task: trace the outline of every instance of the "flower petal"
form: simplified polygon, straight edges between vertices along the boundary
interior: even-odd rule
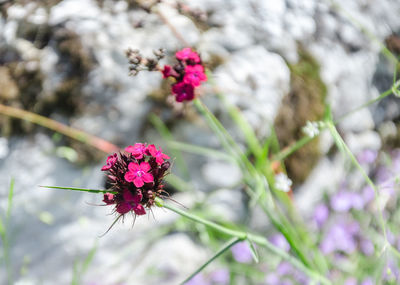
[[[133,182],[136,176],[136,173],[131,171],[127,171],[129,172],[125,173],[124,177],[125,179],[125,181],[129,182]]]
[[[105,193],[104,196],[103,202],[104,202],[108,205],[113,204],[115,203],[114,198],[114,194],[110,193]]]
[[[116,211],[121,214],[124,214],[128,212],[132,209],[132,207],[129,203],[125,202],[123,202],[119,203],[116,207]]]
[[[140,168],[139,164],[132,162],[130,164],[129,162],[128,168],[130,171],[135,172],[139,170],[140,170]]]
[[[133,212],[134,210],[135,214],[139,215],[143,215],[147,213],[146,212],[144,208],[141,204],[137,204],[137,205],[133,207]]]
[[[136,177],[133,181],[134,185],[139,188],[140,186],[141,188],[144,184],[143,179],[142,181],[142,177]]]
[[[143,172],[148,172],[151,168],[150,164],[146,162],[141,162],[140,165],[140,170],[145,171]]]
[[[157,151],[155,145],[153,144],[151,145],[149,145],[147,149],[151,156],[155,156]]]
[[[152,174],[148,173],[144,173],[142,177],[141,177],[144,182],[149,183],[154,181],[154,178]]]

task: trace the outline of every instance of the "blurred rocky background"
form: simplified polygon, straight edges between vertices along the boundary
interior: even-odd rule
[[[159,73],[141,72],[137,77],[129,77],[125,51],[129,48],[138,49],[146,55],[159,48],[167,49],[166,63],[183,45],[164,21],[169,22],[189,45],[197,49],[213,75],[216,85],[229,101],[239,107],[260,138],[266,138],[274,126],[282,148],[304,136],[301,129],[307,122],[322,119],[325,102],[329,102],[337,118],[391,88],[394,70],[399,69],[382,50],[384,46],[396,56],[400,55],[400,2],[387,0],[318,1],[314,0],[234,1],[230,0],[164,1],[51,0],[41,1],[17,0],[0,3],[0,103],[37,113],[103,138],[121,147],[138,142],[152,142],[168,149],[149,119],[151,114],[156,114],[167,124],[176,140],[217,149],[221,148],[216,138],[190,104],[184,107],[168,100],[169,90]],[[92,262],[80,281],[84,284],[176,284],[198,267],[213,251],[190,234],[191,227],[181,221],[171,226],[178,216],[157,210],[151,216],[138,218],[133,229],[129,219],[123,224],[118,224],[104,237],[97,239],[113,221],[109,208],[93,206],[101,203],[101,196],[63,191],[40,189],[37,185],[50,185],[104,188],[104,178],[100,170],[106,154],[41,127],[0,114],[0,214],[6,207],[10,177],[15,178],[15,192],[9,231],[11,237],[10,256],[15,284],[72,284],[75,266],[78,270],[91,250],[96,249]],[[206,200],[206,209],[222,219],[240,223],[249,218],[252,228],[259,229],[267,225],[256,215],[246,218],[246,197],[240,190],[240,174],[236,167],[216,159],[185,155],[188,171],[174,170],[192,189],[176,194],[175,199],[189,207]],[[335,192],[346,171],[343,157],[332,150],[333,142],[329,135],[323,135],[286,160],[288,175],[294,182],[298,205],[306,212],[321,198],[322,190]],[[391,150],[400,146],[400,100],[391,95],[378,103],[356,113],[339,123],[339,129],[355,154],[367,150]],[[214,95],[211,88],[205,88],[204,100],[238,140],[242,139],[219,100]],[[0,265],[0,284],[6,284],[5,267]]]

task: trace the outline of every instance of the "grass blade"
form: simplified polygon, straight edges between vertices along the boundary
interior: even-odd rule
[[[173,136],[167,127],[164,123],[159,117],[154,114],[151,114],[149,118],[151,122],[157,130],[166,143],[169,144],[170,141],[173,141]],[[171,148],[171,152],[174,157],[178,168],[181,173],[186,179],[190,179],[190,174],[188,170],[188,167],[183,157],[182,153],[178,150],[174,149],[173,151]]]
[[[240,128],[244,135],[247,144],[250,150],[257,159],[262,153],[262,148],[258,139],[255,133],[250,125],[243,115],[237,107],[229,103],[225,97],[221,93],[217,93],[217,95],[225,105],[227,109],[229,114],[239,128]]]
[[[89,266],[93,260],[95,254],[97,250],[97,239],[96,241],[92,248],[89,252],[87,256],[83,262],[81,270],[81,274],[84,274],[87,270]]]
[[[8,201],[6,217],[6,223],[8,224],[10,218],[12,205],[14,190],[14,186],[15,182],[14,178],[11,178],[10,186],[9,188]]]
[[[246,239],[246,243],[247,243],[251,252],[253,258],[256,263],[259,263],[259,255],[254,245],[250,239]]]
[[[117,194],[117,192],[109,190],[105,190],[91,189],[81,188],[71,187],[53,186],[38,186],[43,188],[58,189],[65,190],[80,191],[94,193],[108,193]]]
[[[168,144],[169,148],[176,149],[190,153],[206,156],[212,157],[213,158],[225,160],[229,161],[233,161],[232,157],[225,153],[209,148],[180,142],[176,141],[169,141]]]
[[[186,279],[180,284],[184,284],[190,280],[200,272],[208,265],[232,247],[232,246],[241,241],[241,239],[236,237],[234,238],[233,238],[223,245],[221,249],[216,252],[214,256],[213,256],[208,260],[193,273]]]

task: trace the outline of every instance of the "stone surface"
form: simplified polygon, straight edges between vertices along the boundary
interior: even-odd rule
[[[311,53],[321,65],[321,75],[328,88],[328,99],[336,118],[375,97],[389,87],[390,81],[378,80],[379,71],[386,78],[391,76],[379,55],[380,44],[391,32],[400,30],[400,2],[387,0],[357,1],[338,0],[339,10],[322,1],[310,0],[299,1],[291,0],[259,1],[199,0],[187,3],[208,13],[208,29],[200,30],[188,16],[180,15],[167,3],[158,7],[190,44],[198,47],[205,61],[215,55],[223,59],[215,71],[216,86],[224,92],[228,101],[238,106],[259,137],[266,137],[280,106],[283,96],[289,92],[290,74],[286,62],[295,63],[298,59],[298,43]],[[150,218],[137,219],[133,230],[130,219],[118,224],[103,238],[97,239],[113,221],[114,216],[108,216],[110,209],[88,205],[101,203],[101,197],[74,192],[39,189],[36,185],[58,185],[102,188],[104,182],[99,163],[81,167],[57,156],[57,143],[51,140],[49,134],[39,134],[29,137],[15,136],[0,140],[0,208],[5,210],[9,180],[14,176],[16,183],[11,228],[11,257],[17,284],[54,284],[55,277],[60,284],[70,284],[74,261],[84,259],[97,240],[98,246],[93,262],[84,278],[84,284],[92,284],[101,280],[106,284],[161,284],[177,284],[211,254],[184,234],[165,235],[156,229],[176,221],[177,215],[157,209]],[[154,104],[145,97],[160,85],[161,75],[154,73],[141,73],[135,78],[129,77],[124,52],[128,47],[138,48],[149,56],[152,49],[165,47],[170,55],[183,46],[158,16],[139,9],[130,9],[126,1],[63,0],[43,9],[38,2],[30,2],[24,6],[13,2],[7,10],[7,18],[0,17],[0,59],[8,61],[20,58],[23,68],[41,71],[43,92],[37,95],[37,100],[48,100],[68,74],[71,58],[63,56],[55,35],[62,29],[73,32],[85,52],[93,61],[78,99],[85,109],[69,117],[53,112],[52,117],[123,146],[134,142],[156,137],[149,128],[147,117]],[[240,181],[238,170],[209,158],[185,155],[193,184],[200,194],[185,193],[175,199],[190,207],[204,198],[204,192],[210,192],[210,210],[228,219],[239,220],[245,214],[243,197],[237,188],[226,190]],[[399,115],[391,101],[376,108],[365,109],[343,120],[338,127],[354,153],[365,148],[379,149],[381,141],[374,131],[376,127],[387,136],[393,133],[393,126],[387,121]],[[323,190],[334,193],[345,174],[343,157],[339,154],[322,158],[305,183],[297,189],[296,196],[300,210],[310,211],[321,198]],[[172,124],[173,135],[176,139],[217,149],[221,148],[216,138],[198,117]],[[239,141],[244,139],[226,114],[225,107],[208,93],[205,100]],[[41,27],[37,30],[44,33],[46,24],[53,33],[41,48],[33,40],[19,36],[21,27]],[[320,142],[324,154],[330,154],[333,141],[325,131]],[[254,228],[264,229],[266,217],[256,211],[252,219]],[[0,267],[0,283],[5,283],[4,267]],[[361,32],[358,23],[364,26],[374,38]],[[5,97],[16,98],[15,93],[11,87]],[[21,267],[26,268],[26,275],[19,276]],[[354,176],[354,186],[359,183],[360,177]],[[213,192],[210,187],[223,188]],[[346,13],[358,22],[351,21]],[[1,76],[2,83],[8,76]],[[386,120],[384,127],[379,124]]]

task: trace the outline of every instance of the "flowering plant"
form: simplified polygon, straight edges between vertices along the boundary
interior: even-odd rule
[[[145,207],[149,209],[154,205],[155,198],[164,196],[168,194],[164,189],[163,181],[162,181],[170,166],[170,162],[164,160],[170,157],[165,155],[160,148],[159,150],[153,145],[148,145],[141,143],[137,143],[133,146],[129,146],[125,148],[125,152],[115,153],[107,158],[106,164],[102,167],[101,171],[107,171],[107,178],[110,185],[111,185],[110,192],[105,193],[103,201],[108,205],[115,205],[115,211],[121,215],[123,215],[131,211],[137,215],[142,215],[146,214]]]

